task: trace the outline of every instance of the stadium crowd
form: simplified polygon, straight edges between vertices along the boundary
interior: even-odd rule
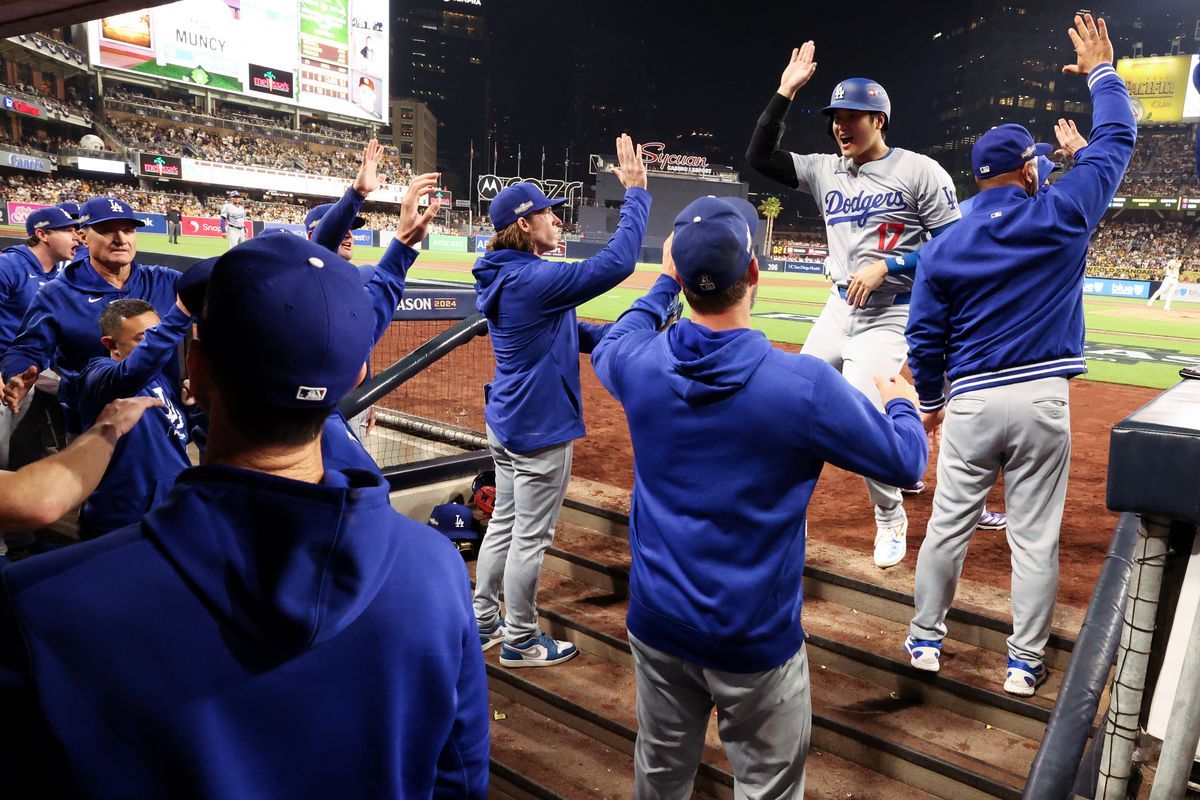
[[[1200,184],[1194,170],[1194,145],[1193,132],[1189,130],[1174,130],[1158,131],[1148,128],[1139,138],[1133,158],[1118,192],[1118,196],[1149,197],[1161,197],[1200,196]]]

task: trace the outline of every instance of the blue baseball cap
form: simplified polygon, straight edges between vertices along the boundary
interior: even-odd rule
[[[70,201],[60,203],[57,207],[64,210],[74,218],[78,218],[80,211],[79,204]]]
[[[78,224],[82,226],[90,226],[113,220],[123,220],[131,222],[135,227],[142,227],[146,225],[145,221],[138,217],[130,205],[117,198],[109,196],[100,196],[88,200],[80,206]]]
[[[726,290],[742,277],[753,257],[751,228],[742,212],[724,199],[709,196],[699,198],[686,207],[675,219],[671,253],[680,281],[687,290],[698,294],[712,294]]]
[[[746,221],[749,228],[752,240],[757,233],[759,225],[759,216],[757,210],[751,202],[745,199],[734,196],[719,197],[739,212]]]
[[[1043,154],[1037,157],[1038,163],[1038,171],[1039,185],[1044,184],[1049,178],[1052,173],[1061,169],[1061,165],[1053,161]]]
[[[213,268],[220,257],[212,257],[195,262],[186,269],[176,282],[176,292],[186,309],[195,317],[199,317],[203,311],[208,285]]]
[[[309,211],[305,218],[305,227],[307,231],[312,232],[323,217],[334,207],[335,203],[326,203],[315,207]],[[351,224],[351,230],[360,229],[366,225],[366,219],[360,215],[355,216]]]
[[[58,207],[49,207],[35,210],[28,215],[25,226],[27,235],[32,237],[36,229],[51,230],[72,227],[78,227],[79,223],[66,211]]]
[[[270,236],[252,239],[231,249],[213,263],[199,324],[199,337],[212,359],[255,388],[260,399],[277,407],[332,409],[354,386],[373,345],[375,316],[356,267],[309,240],[294,236]]]
[[[972,149],[972,164],[974,177],[982,179],[993,177],[1015,170],[1033,158],[1047,155],[1053,150],[1053,146],[1047,143],[1035,143],[1030,133],[1022,125],[1007,123],[993,128],[983,134],[975,143]]]
[[[479,536],[477,524],[472,512],[467,506],[459,503],[446,503],[434,507],[431,511],[428,524],[451,539],[464,539],[477,540]]]
[[[526,182],[512,185],[499,192],[491,202],[489,209],[489,215],[497,232],[513,224],[520,218],[544,209],[557,206],[566,202],[565,198],[553,200],[547,197],[537,185]]]

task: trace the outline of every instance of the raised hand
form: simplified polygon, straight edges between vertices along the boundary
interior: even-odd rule
[[[648,186],[645,166],[642,156],[642,149],[640,145],[635,148],[630,137],[626,133],[617,138],[617,145],[618,166],[609,170],[616,175],[626,189],[636,187],[644,189]]]
[[[810,39],[799,48],[793,50],[791,58],[781,77],[778,93],[792,100],[796,92],[806,84],[815,72],[817,64],[813,59],[815,52],[815,43]]]
[[[351,187],[360,195],[365,197],[377,189],[382,185],[382,179],[377,172],[379,164],[384,155],[384,147],[375,139],[371,139],[363,149],[360,168]]]
[[[24,398],[37,379],[39,373],[37,366],[31,365],[22,373],[8,379],[4,386],[2,393],[2,399],[3,405],[7,406],[16,414],[19,404]]]
[[[396,229],[395,238],[408,246],[413,247],[424,239],[431,224],[441,207],[441,199],[433,198],[424,212],[419,212],[419,198],[435,191],[440,178],[440,173],[426,173],[415,178],[409,183],[401,203],[400,217]]]
[[[1087,146],[1088,142],[1078,131],[1076,125],[1073,121],[1060,118],[1055,126],[1055,134],[1060,147],[1057,152],[1065,155],[1074,156],[1077,151]]]
[[[1109,39],[1106,24],[1102,18],[1093,19],[1091,14],[1076,15],[1074,19],[1074,28],[1069,28],[1068,33],[1077,55],[1077,64],[1063,66],[1062,71],[1067,74],[1087,75],[1097,66],[1104,63],[1112,63],[1114,54],[1113,47]]]

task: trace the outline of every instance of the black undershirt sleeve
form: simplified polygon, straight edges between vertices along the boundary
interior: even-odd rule
[[[746,155],[747,161],[758,171],[765,176],[794,189],[798,188],[799,183],[791,153],[778,148],[785,129],[784,119],[790,106],[790,100],[776,92],[772,96],[766,108],[757,121]]]

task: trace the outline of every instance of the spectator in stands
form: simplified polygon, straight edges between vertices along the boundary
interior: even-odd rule
[[[536,596],[543,556],[551,541],[570,478],[573,440],[584,435],[578,354],[590,352],[603,329],[577,322],[575,307],[614,288],[633,272],[645,234],[650,202],[641,154],[625,134],[616,141],[620,167],[613,170],[627,190],[621,220],[606,248],[590,259],[573,264],[542,258],[557,247],[561,222],[552,209],[566,200],[550,200],[533,184],[521,183],[501,191],[491,203],[490,211],[496,232],[490,243],[490,251],[475,264],[477,309],[486,316],[496,359],[494,380],[485,388],[485,414],[488,440],[497,474],[495,510],[478,558],[474,608],[483,650],[502,643],[500,663],[508,667],[549,666],[562,663],[578,654],[575,644],[553,639],[539,629]],[[499,598],[503,586],[506,618],[500,617]]]
[[[100,314],[109,302],[129,296],[149,301],[164,318],[175,302],[175,283],[179,273],[167,267],[137,264],[137,228],[145,225],[129,205],[115,198],[102,196],[91,199],[82,205],[79,223],[85,227],[90,260],[74,262],[37,293],[23,321],[20,331],[0,362],[0,373],[8,378],[3,391],[3,403],[15,411],[40,372],[52,366],[61,378],[59,395],[69,436],[81,432],[76,381],[80,372],[91,358],[107,355],[96,334]],[[174,361],[166,368],[171,379],[178,381],[178,365]]]
[[[283,235],[252,240],[226,253],[214,267],[189,364],[190,382],[210,420],[206,465],[183,472],[165,502],[136,524],[99,539],[8,567],[0,594],[0,771],[10,785],[36,784],[46,796],[159,796],[283,798],[345,796],[486,798],[489,762],[488,694],[464,562],[445,536],[392,510],[386,481],[371,473],[324,469],[319,439],[325,416],[353,385],[370,348],[374,316],[354,266],[301,237]]]
[[[187,451],[191,428],[183,402],[180,382],[166,374],[167,366],[177,358],[178,346],[191,327],[192,315],[178,300],[163,319],[146,300],[127,298],[109,303],[100,316],[98,336],[110,355],[91,359],[80,374],[79,409],[83,428],[88,430],[111,400],[124,397],[145,396],[161,400],[162,406],[148,410],[142,421],[118,445],[103,480],[83,506],[79,520],[80,538],[88,540],[140,521],[143,515],[164,499],[179,474],[192,465]]]

